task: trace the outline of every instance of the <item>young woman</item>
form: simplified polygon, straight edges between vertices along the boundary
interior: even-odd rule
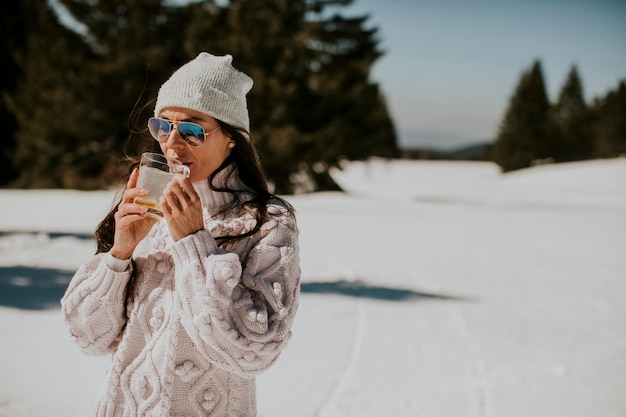
[[[294,211],[290,205],[270,193],[250,135],[246,95],[252,86],[252,79],[231,66],[232,57],[203,53],[179,69],[160,88],[153,117],[147,124],[162,153],[183,162],[190,170],[189,177],[179,175],[168,185],[161,200],[163,220],[146,217],[146,209],[133,202],[145,192],[137,187],[138,170],[133,169],[120,202],[103,221],[96,232],[98,252],[76,272],[61,302],[71,339],[86,353],[96,355],[112,354],[112,365],[106,377],[97,402],[96,416],[256,416],[255,376],[273,364],[289,339],[298,302],[300,278],[298,235]]]

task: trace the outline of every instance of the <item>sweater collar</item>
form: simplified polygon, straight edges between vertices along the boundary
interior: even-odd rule
[[[230,206],[236,201],[237,197],[230,192],[216,191],[212,190],[209,185],[209,178],[193,184],[194,188],[200,197],[203,208],[207,211],[209,215],[215,214]],[[246,186],[240,178],[237,167],[232,164],[216,174],[213,180],[214,188],[225,188],[236,191],[239,196],[240,204],[253,198],[254,194],[252,190]]]

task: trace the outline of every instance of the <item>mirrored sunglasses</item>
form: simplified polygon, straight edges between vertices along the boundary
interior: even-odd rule
[[[165,119],[152,117],[148,121],[148,128],[153,138],[159,142],[163,142],[166,141],[172,129],[176,129],[181,137],[192,146],[199,146],[203,144],[207,135],[209,135],[220,129],[219,126],[215,129],[207,133],[201,125],[191,122],[172,122]]]

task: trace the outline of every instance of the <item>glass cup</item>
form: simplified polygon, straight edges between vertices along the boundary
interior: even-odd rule
[[[134,201],[137,204],[148,208],[147,217],[158,219],[163,217],[162,210],[159,201],[167,184],[173,179],[176,174],[182,174],[188,177],[190,173],[189,168],[177,160],[157,153],[143,153],[141,157],[139,169],[139,176],[137,182],[137,187],[147,190],[147,194],[140,197],[136,197]]]

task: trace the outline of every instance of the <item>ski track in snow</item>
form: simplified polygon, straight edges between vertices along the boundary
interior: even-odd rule
[[[313,417],[340,417],[344,415],[339,408],[339,400],[344,397],[354,378],[362,349],[363,349],[363,342],[365,334],[366,320],[365,307],[363,302],[359,302],[355,309],[355,321],[353,339],[348,362],[345,369],[340,377],[335,384],[327,399],[317,411]]]
[[[495,417],[493,405],[491,383],[485,368],[484,362],[477,349],[474,339],[471,334],[471,331],[458,306],[451,306],[452,311],[457,323],[460,335],[465,339],[468,347],[468,352],[470,356],[471,376],[477,403],[477,415],[481,417]]]

